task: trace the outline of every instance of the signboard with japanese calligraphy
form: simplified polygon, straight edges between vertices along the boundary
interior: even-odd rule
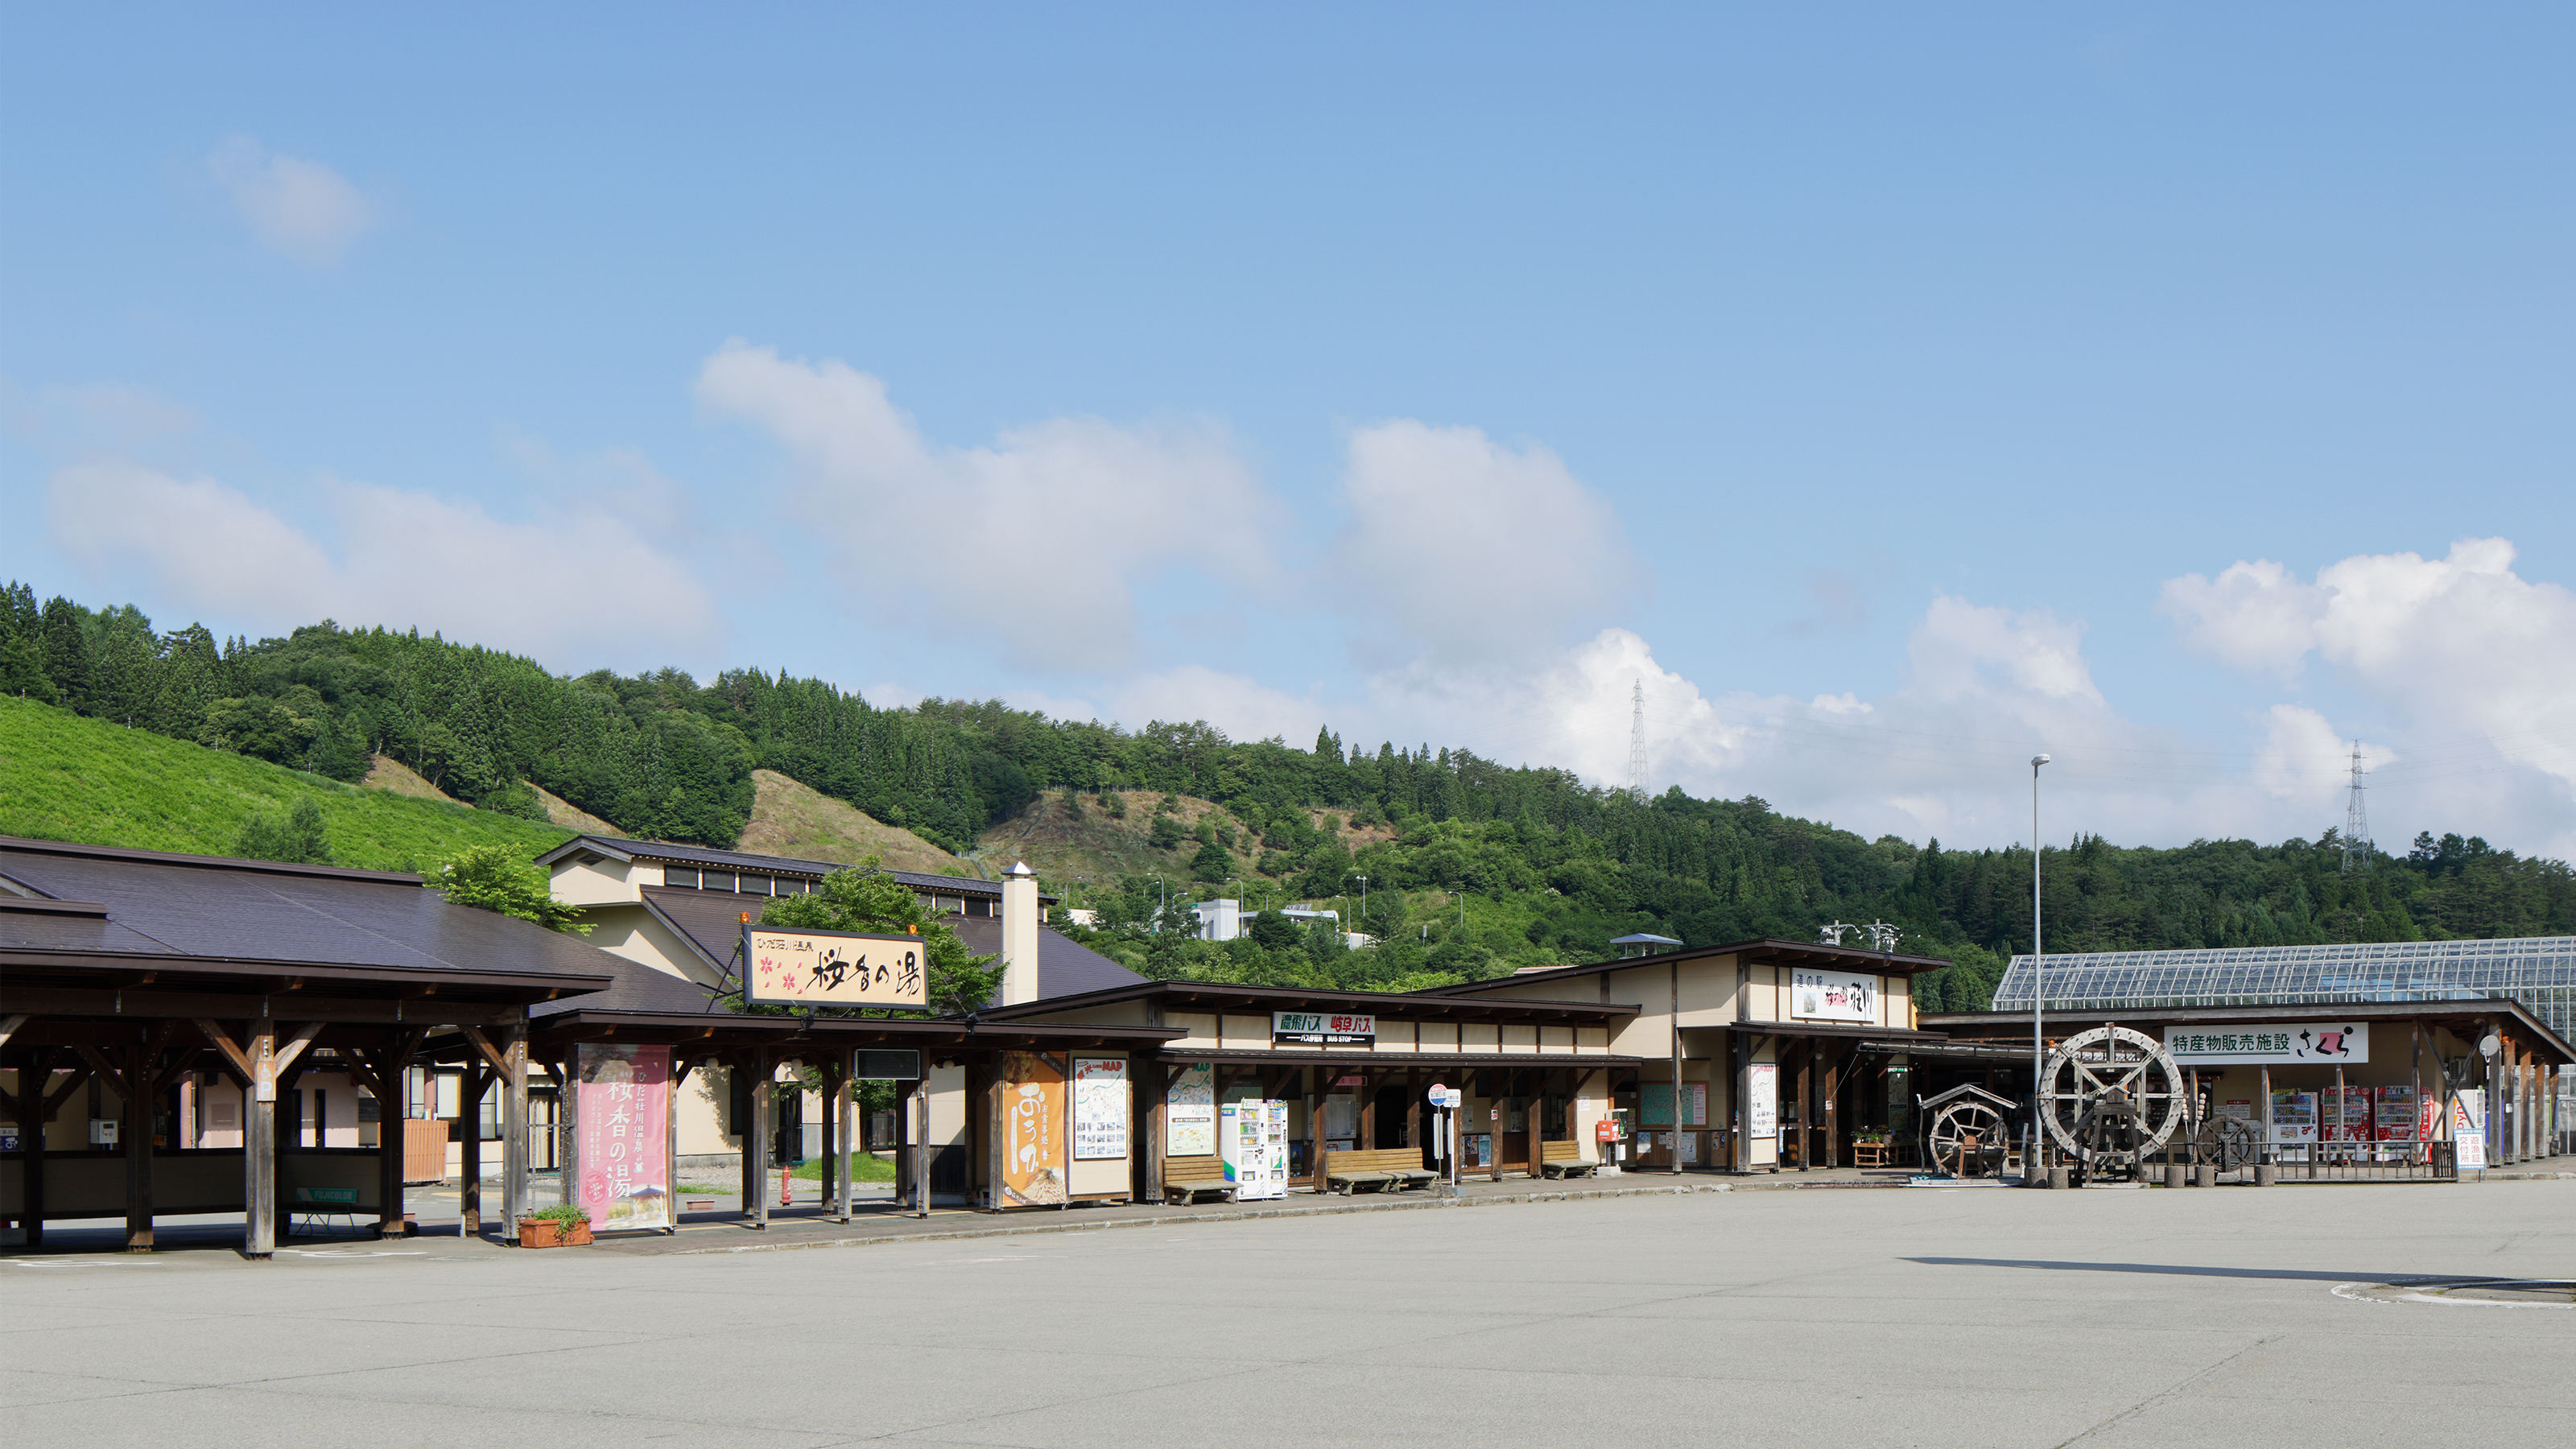
[[[2168,1026],[2165,1030],[2166,1047],[2179,1066],[2254,1064],[2277,1065],[2318,1064],[2359,1064],[2368,1062],[2369,1032],[2368,1023],[2290,1023],[2220,1028]]]
[[[1749,1138],[1757,1140],[1777,1138],[1777,1078],[1778,1068],[1776,1063],[1755,1063],[1748,1066],[1748,1085],[1746,1118]]]
[[[668,1139],[671,1052],[669,1046],[586,1044],[576,1046],[575,1161],[579,1179],[579,1205],[587,1211],[594,1232],[673,1228]]]
[[[1122,1057],[1076,1057],[1072,1061],[1074,1088],[1073,1155],[1076,1160],[1124,1159],[1129,1152],[1129,1097],[1126,1059]]]
[[[994,1093],[997,1120],[992,1140],[997,1159],[993,1176],[996,1207],[1007,1208],[1059,1205],[1067,1201],[1067,1162],[1065,1154],[1065,1082],[1061,1069],[1042,1054],[1005,1051]]]
[[[794,1006],[926,1008],[927,951],[921,937],[775,928],[746,924],[743,929],[744,998],[747,1003]]]
[[[1369,1014],[1323,1013],[1275,1011],[1273,1037],[1274,1044],[1371,1046],[1376,1036],[1374,1016]]]
[[[1878,979],[1875,975],[1800,969],[1793,971],[1790,991],[1792,1016],[1799,1019],[1876,1022]]]

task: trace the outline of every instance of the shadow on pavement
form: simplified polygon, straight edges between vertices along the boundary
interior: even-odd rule
[[[2500,1281],[2472,1275],[2398,1274],[2131,1263],[2087,1262],[1949,1257],[1915,1257],[1902,1260],[1930,1266],[1964,1266],[2204,1277],[2394,1284],[2443,1284]]]

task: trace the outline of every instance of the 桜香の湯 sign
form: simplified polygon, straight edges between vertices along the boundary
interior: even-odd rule
[[[749,1003],[782,1005],[926,1008],[926,946],[921,937],[771,928],[746,924],[743,937],[744,999]]]

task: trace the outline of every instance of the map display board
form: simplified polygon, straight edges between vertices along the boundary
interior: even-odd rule
[[[1212,1066],[1203,1063],[1186,1068],[1173,1080],[1166,1097],[1166,1157],[1215,1156],[1217,1148]]]
[[[1074,1089],[1073,1156],[1077,1160],[1122,1159],[1128,1155],[1130,1129],[1127,1060],[1122,1057],[1076,1057],[1072,1061]]]

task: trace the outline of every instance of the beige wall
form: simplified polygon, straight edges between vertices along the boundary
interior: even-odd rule
[[[587,863],[569,859],[557,863],[551,871],[551,892],[558,900],[582,906],[640,900],[640,890],[645,885],[659,886],[664,883],[663,869],[660,865],[641,862],[623,863],[605,858]]]
[[[721,975],[667,925],[653,917],[641,904],[591,908],[585,912],[584,922],[594,927],[587,942],[620,957],[649,966],[671,976],[703,985],[714,985]]]

